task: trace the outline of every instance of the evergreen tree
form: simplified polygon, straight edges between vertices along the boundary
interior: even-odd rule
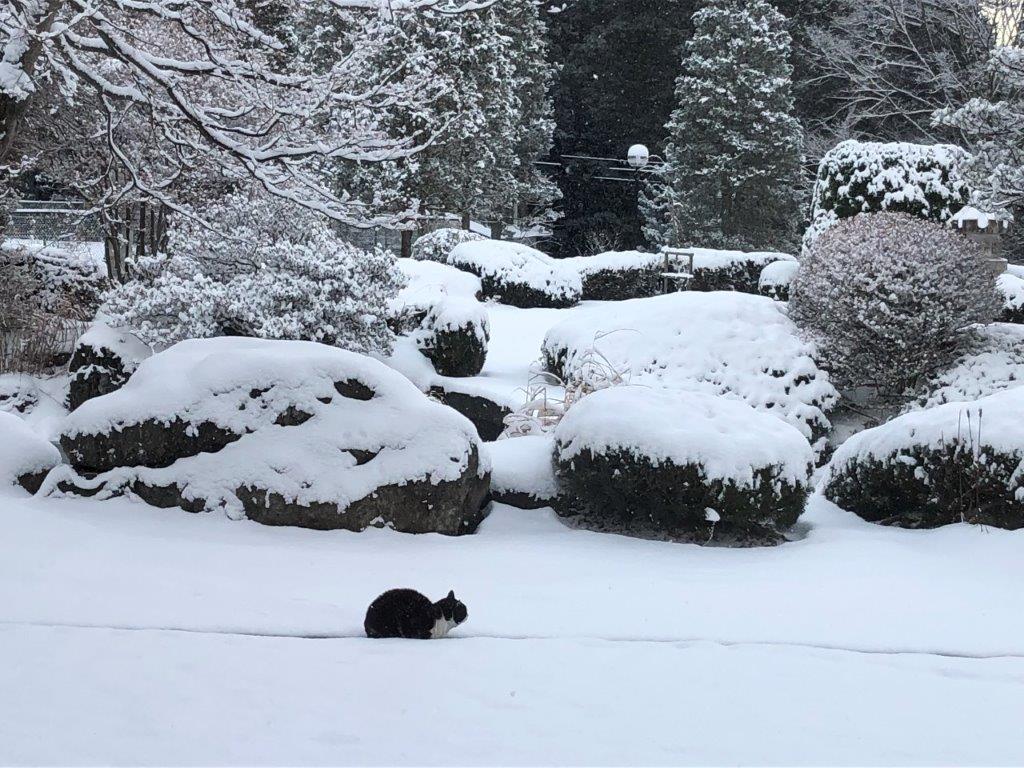
[[[749,249],[777,249],[793,245],[800,218],[802,131],[792,112],[790,41],[784,17],[766,0],[711,0],[693,16],[694,34],[686,44],[683,71],[676,84],[677,107],[668,123],[669,141],[665,153],[668,169],[650,188],[645,201],[649,236],[654,242]]]
[[[409,104],[395,104],[378,126],[389,139],[412,139],[437,130],[433,143],[417,154],[387,166],[365,164],[353,182],[363,198],[373,209],[417,212],[424,215],[453,213],[498,225],[513,220],[525,205],[547,209],[556,194],[551,184],[536,172],[533,162],[548,150],[553,127],[548,89],[551,70],[545,59],[543,22],[533,0],[508,0],[479,11],[455,15],[446,13],[395,14],[391,19],[368,18],[365,23],[378,31],[369,35],[364,27],[359,33],[361,39],[377,39],[379,51],[368,59],[366,65],[408,81],[419,79],[433,87],[433,98]]]
[[[666,123],[674,107],[673,89],[682,45],[690,33],[690,19],[698,0],[576,0],[549,17],[550,57],[559,64],[553,89],[555,112],[555,159],[570,155],[624,158],[630,145],[641,142],[652,148],[664,143]],[[560,205],[563,215],[556,227],[557,247],[564,254],[592,253],[596,247],[633,248],[643,243],[634,185],[600,180],[605,166],[597,162],[569,160],[557,179],[563,198]],[[565,0],[551,0],[552,7],[561,8]],[[601,240],[603,245],[591,244],[590,239]]]

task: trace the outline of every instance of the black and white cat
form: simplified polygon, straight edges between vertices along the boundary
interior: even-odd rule
[[[433,603],[425,596],[413,589],[393,589],[382,594],[372,602],[367,611],[364,623],[364,628],[369,638],[437,639],[444,637],[455,627],[465,622],[469,614],[466,606],[456,599],[453,590],[441,601]]]

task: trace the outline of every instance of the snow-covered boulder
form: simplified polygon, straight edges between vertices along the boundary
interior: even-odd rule
[[[574,270],[580,275],[582,282],[582,299],[587,300],[622,300],[652,296],[661,292],[662,255],[637,251],[612,251],[589,256],[572,257],[559,260],[561,264]]]
[[[455,411],[429,399],[404,377],[371,358],[316,343],[223,337],[182,342],[144,361],[121,390],[89,401],[69,415],[60,442],[77,473],[54,481],[103,496],[129,490],[156,506],[180,506],[191,511],[224,509],[233,517],[244,516],[265,524],[355,530],[381,524],[406,532],[470,533],[479,525],[488,488],[489,465],[473,425]]]
[[[789,295],[789,287],[792,280],[799,268],[799,263],[795,260],[781,260],[772,262],[762,269],[758,283],[758,292],[762,295],[780,301],[788,301]]]
[[[952,523],[968,522],[1010,529],[1024,528],[1024,388],[1016,387],[970,402],[953,402],[900,416],[885,424],[856,434],[838,448],[829,466],[825,487],[826,498],[869,521],[911,528],[929,528]]]
[[[421,322],[415,336],[418,347],[431,362],[439,375],[451,377],[469,377],[479,374],[485,364],[490,333],[486,307],[474,299],[449,298],[438,302],[431,307]]]
[[[813,463],[812,447],[796,428],[750,407],[739,398],[624,385],[593,393],[570,408],[555,430],[555,453],[559,475],[570,503],[586,517],[603,522],[651,526],[658,531],[709,538],[715,535],[767,541],[794,524],[803,509]]]
[[[414,260],[447,263],[448,257],[453,249],[461,243],[481,241],[486,239],[484,236],[471,231],[457,228],[441,228],[421,236],[416,239],[412,246],[411,255]]]
[[[492,461],[491,495],[495,501],[524,509],[533,509],[556,505],[559,495],[559,485],[555,471],[553,438],[550,434],[524,436],[500,440],[487,445]]]
[[[1004,303],[1001,318],[1004,322],[1024,324],[1024,278],[1010,272],[1006,272],[998,277],[997,286]]]
[[[839,396],[825,374],[818,369],[812,356],[813,348],[801,338],[780,304],[765,297],[736,292],[683,292],[575,310],[570,318],[551,328],[544,341],[543,352],[548,369],[567,380],[593,362],[593,350],[635,384],[719,394],[733,393],[756,409],[776,416],[798,428],[809,439],[816,442],[831,427],[826,415]]]
[[[526,245],[507,241],[484,240],[459,244],[449,255],[447,263],[481,277],[483,296],[502,303],[523,308],[545,307],[559,308],[572,306],[579,302],[582,292],[582,280],[577,272],[543,253]]]
[[[430,386],[429,393],[431,397],[460,413],[472,422],[481,438],[486,441],[496,440],[505,428],[505,418],[513,413],[513,396],[497,397],[491,388],[482,387],[477,384],[478,380],[448,378],[441,383]]]
[[[932,376],[922,388],[921,395],[906,409],[916,410],[946,403],[972,401],[1009,388],[1024,386],[1024,325],[1008,323],[993,323],[975,328],[970,345],[953,364]]]
[[[762,270],[769,264],[779,261],[787,261],[796,262],[796,258],[789,254],[777,252],[749,252],[695,248],[694,252],[693,269],[693,278],[687,286],[690,290],[703,291],[722,291],[727,290],[758,294],[759,281]]]
[[[70,381],[68,399],[69,409],[74,410],[87,400],[116,391],[125,383],[141,361],[152,355],[151,348],[124,329],[114,329],[102,323],[96,323],[76,342],[69,365]]]
[[[28,424],[18,417],[6,412],[0,412],[0,487],[7,489],[16,484],[33,493],[38,490],[47,472],[62,461],[57,448],[35,433]]]

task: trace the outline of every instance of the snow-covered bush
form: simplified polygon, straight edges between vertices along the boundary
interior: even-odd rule
[[[659,254],[634,251],[611,251],[588,256],[565,258],[560,263],[577,271],[582,281],[582,299],[587,300],[622,300],[652,296],[661,292],[661,274],[663,257]]]
[[[804,250],[836,221],[863,213],[891,211],[942,222],[946,221],[970,200],[970,190],[961,170],[970,158],[965,151],[953,145],[925,145],[899,142],[883,143],[846,140],[826,153],[820,161],[812,201],[810,225],[804,237]]]
[[[72,411],[88,400],[117,390],[125,383],[141,361],[153,354],[151,348],[126,331],[111,328],[102,322],[97,322],[76,342],[68,368],[71,376],[68,397],[68,406]]]
[[[79,320],[91,318],[99,305],[102,295],[109,285],[103,265],[89,256],[88,252],[69,247],[43,246],[24,246],[8,243],[0,247],[0,264],[19,266],[33,277],[37,284],[31,297],[34,304],[44,311]]]
[[[698,536],[705,541],[719,535],[760,542],[771,540],[796,521],[803,509],[813,461],[812,447],[796,428],[750,407],[735,397],[643,387],[624,386],[602,390],[581,401],[568,411],[554,432],[557,468],[570,509],[595,522],[649,528],[669,534]]]
[[[973,324],[989,322],[998,315],[1000,303],[984,249],[940,224],[902,214],[874,213],[838,221],[811,245],[791,285],[789,315],[818,345],[818,360],[842,388],[871,386],[880,394],[897,395],[956,358]]]
[[[582,292],[582,280],[577,272],[534,248],[513,242],[487,240],[478,242],[468,242],[457,246],[448,257],[448,264],[481,277],[483,295],[502,303],[523,308],[545,307],[558,308],[573,306],[580,300]]]
[[[927,408],[950,402],[972,401],[1009,388],[1024,386],[1024,325],[1005,323],[994,323],[976,327],[963,353],[948,367],[933,375],[921,386],[918,398],[907,405],[907,409]]]
[[[444,264],[428,261],[418,261],[411,259],[398,259],[397,264],[405,279],[405,285],[389,303],[389,325],[396,334],[403,335],[414,333],[433,306],[450,298],[462,300],[479,300],[482,291],[480,279],[474,275]]]
[[[831,427],[826,414],[838,399],[835,389],[813,361],[813,346],[800,338],[797,327],[787,318],[782,305],[765,297],[736,292],[683,292],[656,297],[576,309],[571,317],[550,329],[542,345],[546,368],[568,382],[579,369],[592,363],[595,352],[615,371],[627,371],[632,384],[738,396],[754,408],[777,416],[800,430],[809,439],[816,442]]]
[[[388,305],[405,282],[393,256],[381,250],[363,251],[339,239],[321,216],[273,198],[234,193],[208,206],[203,212],[205,222],[181,216],[171,230],[167,253],[134,263],[135,279],[110,291],[102,308],[112,324],[127,327],[146,343],[163,346],[183,339],[233,335],[275,339],[313,340],[360,352],[388,352],[394,339],[387,325]]]
[[[927,528],[964,521],[1011,529],[1024,528],[1024,409],[1024,388],[1017,387],[970,402],[955,402],[905,414],[881,426],[856,434],[837,449],[830,466],[824,494],[833,502],[869,521],[914,528]]]
[[[10,486],[17,484],[34,494],[39,488],[43,478],[50,469],[60,463],[61,459],[58,449],[37,434],[19,417],[9,413],[0,411],[0,495],[6,495]]]
[[[441,228],[421,236],[414,241],[412,248],[411,255],[414,260],[438,262],[444,264],[448,263],[448,258],[454,248],[462,243],[481,241],[488,238],[469,230],[453,228]]]
[[[758,292],[762,295],[780,301],[788,301],[790,284],[799,268],[799,263],[795,260],[782,260],[770,263],[762,269],[758,282]]]
[[[751,293],[758,293],[760,275],[765,266],[777,261],[797,261],[792,255],[775,252],[748,252],[694,248],[693,278],[687,286],[690,290],[709,291],[730,290]]]
[[[1008,272],[999,276],[996,284],[1003,299],[1003,307],[1000,319],[1005,322],[1012,323],[1024,323],[1024,278]]]
[[[417,345],[431,362],[439,375],[454,377],[467,377],[479,374],[485,363],[490,332],[486,308],[474,299],[449,298],[439,302],[432,307],[420,324],[416,337]]]
[[[25,262],[8,261],[0,263],[0,373],[39,373],[58,364],[58,356],[67,351],[75,331],[75,324],[68,317],[69,312],[61,310],[61,305],[45,307],[40,300],[44,287],[33,269]]]
[[[154,506],[225,512],[267,524],[357,530],[373,525],[387,525],[403,532],[471,533],[483,517],[490,463],[472,423],[454,411],[428,398],[401,374],[368,357],[317,343],[229,338],[184,341],[143,361],[121,390],[88,401],[68,416],[59,441],[72,465],[49,477],[44,488],[81,492],[103,498],[130,491]]]

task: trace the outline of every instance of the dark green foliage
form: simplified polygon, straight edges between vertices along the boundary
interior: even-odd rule
[[[789,300],[789,284],[769,284],[759,288],[760,294],[777,301],[786,302]]]
[[[481,439],[488,441],[495,441],[505,429],[504,418],[512,413],[511,409],[482,396],[454,391],[432,386],[429,395],[457,411],[467,418],[474,424]]]
[[[476,327],[470,325],[456,330],[444,329],[430,329],[420,340],[419,345],[421,350],[431,361],[439,375],[454,377],[467,377],[479,374],[485,363],[487,351],[487,338],[481,338]]]
[[[565,308],[573,306],[578,303],[579,295],[564,293],[555,293],[539,290],[526,284],[508,280],[492,275],[483,275],[481,279],[483,296],[488,299],[492,299],[500,303],[521,308]]]
[[[777,468],[764,468],[756,471],[752,488],[740,488],[734,482],[708,479],[699,465],[689,464],[680,467],[666,460],[656,464],[646,457],[622,450],[599,455],[585,449],[571,460],[557,460],[557,471],[572,510],[588,520],[603,524],[654,530],[680,536],[696,536],[704,540],[723,537],[732,540],[765,542],[778,540],[779,534],[793,525],[803,510],[808,489],[802,485],[795,486],[779,479]],[[722,519],[713,525],[706,518],[709,507],[717,512]]]
[[[687,286],[689,290],[704,291],[734,291],[757,294],[760,274],[765,265],[761,262],[749,261],[742,261],[733,263],[724,267],[712,268],[695,268],[693,278]]]
[[[561,65],[553,89],[556,125],[554,154],[624,158],[630,145],[643,142],[655,153],[666,137],[664,126],[674,106],[674,82],[679,70],[679,49],[690,33],[692,12],[699,6],[699,0],[575,0],[562,12],[549,16],[550,58]],[[591,252],[588,237],[598,232],[613,240],[615,249],[632,249],[643,242],[636,206],[637,189],[632,184],[603,181],[594,176],[606,176],[604,165],[582,160],[572,162],[556,179],[563,196],[560,208],[565,216],[555,226],[558,249],[564,256]]]
[[[914,446],[886,458],[850,462],[832,477],[824,492],[828,499],[868,521],[908,528],[932,528],[953,523],[966,522],[1008,529],[1024,528],[1024,499],[1018,498],[1023,480],[1013,478],[1024,457],[1024,447],[1012,453],[1003,453],[986,446],[980,449],[958,440],[935,447]]]
[[[633,267],[621,269],[603,269],[582,276],[583,286],[582,299],[587,300],[601,300],[614,301],[650,297],[661,293],[660,269],[653,267]]]

